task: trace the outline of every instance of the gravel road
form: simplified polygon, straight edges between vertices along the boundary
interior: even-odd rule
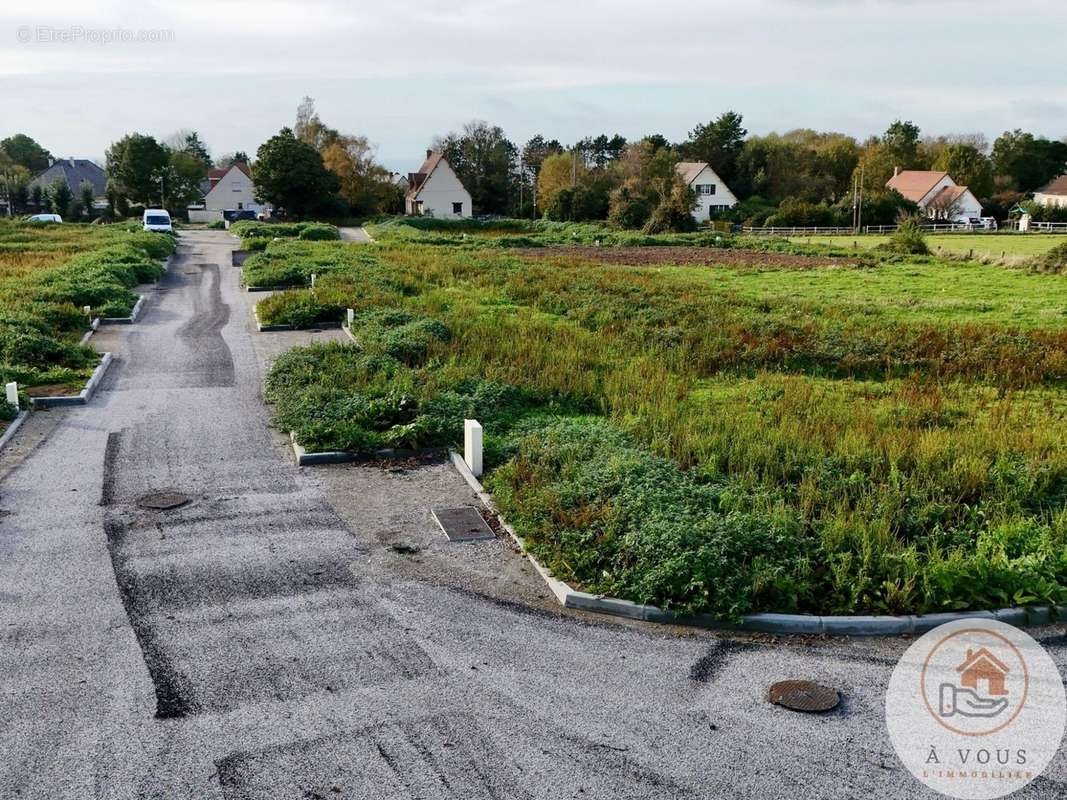
[[[900,766],[887,739],[881,706],[890,671],[909,642],[732,638],[562,612],[507,543],[448,544],[435,529],[429,507],[473,503],[472,493],[448,465],[298,469],[280,433],[270,430],[260,391],[264,366],[282,349],[313,334],[256,334],[231,256],[235,241],[222,231],[184,233],[179,252],[136,325],[103,330],[92,342],[117,358],[100,391],[87,407],[34,414],[0,459],[0,798],[351,798],[911,798],[931,796]],[[843,690],[842,708],[825,716],[803,716],[765,703],[768,684],[789,677],[817,678]],[[1067,796],[1067,765],[1062,753],[1047,773],[1019,797],[1052,798]],[[160,489],[185,493],[192,502],[161,513],[138,507],[140,496]],[[1063,671],[1067,644],[1062,626],[1038,631]]]

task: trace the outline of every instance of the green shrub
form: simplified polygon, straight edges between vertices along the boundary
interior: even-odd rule
[[[879,247],[892,252],[907,255],[929,255],[930,252],[919,219],[914,217],[908,217],[900,221],[896,230],[891,236],[889,241]]]
[[[1031,265],[1036,271],[1050,273],[1062,274],[1067,272],[1067,242],[1063,242],[1052,248],[1043,255],[1034,259]]]
[[[320,223],[310,223],[303,226],[298,235],[299,240],[317,241],[332,240],[340,240],[340,232],[338,228],[332,225]]]

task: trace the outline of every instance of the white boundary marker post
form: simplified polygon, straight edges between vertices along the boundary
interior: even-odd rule
[[[348,307],[347,312],[347,325],[351,330],[354,320],[354,309]]]
[[[316,274],[312,273],[311,276],[311,288],[315,288],[316,282]]]
[[[18,388],[17,382],[10,382],[6,384],[6,399],[8,403],[15,407],[16,410],[19,410]]]
[[[477,477],[481,476],[483,471],[483,430],[479,421],[467,419],[464,423],[464,461],[473,475]]]

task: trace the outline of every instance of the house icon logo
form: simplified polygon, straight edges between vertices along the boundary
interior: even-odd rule
[[[949,718],[957,715],[975,718],[997,718],[1008,708],[1010,691],[1005,684],[1011,669],[986,646],[976,650],[968,647],[964,661],[956,667],[960,682],[945,682],[940,685],[938,711],[941,718]]]
[[[1030,673],[1022,652],[1012,641],[990,626],[973,626],[948,633],[934,643],[927,656],[920,677],[920,687],[926,708],[942,726],[955,733],[969,737],[985,737],[1001,731],[1010,725],[1024,709],[1029,697]]]
[[[991,800],[1009,795],[1035,780],[1049,765],[1059,749],[1067,722],[1067,696],[1057,665],[1041,645],[1023,630],[997,620],[973,617],[951,621],[924,634],[903,653],[891,677],[886,693],[886,721],[891,740],[900,760],[918,780],[938,793],[963,800]]]

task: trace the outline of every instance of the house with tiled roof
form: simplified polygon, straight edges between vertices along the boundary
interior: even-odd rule
[[[235,162],[228,167],[209,170],[207,178],[207,189],[205,193],[204,209],[209,212],[220,212],[248,210],[258,213],[266,211],[267,207],[256,200],[254,184],[248,164],[243,162]]]
[[[1035,192],[1034,196],[1034,200],[1037,204],[1049,207],[1067,207],[1067,175],[1062,175]]]
[[[937,220],[965,223],[972,219],[982,218],[983,208],[968,187],[958,185],[947,172],[941,171],[913,170],[901,170],[897,167],[893,177],[887,183],[887,188],[897,191],[907,199],[917,204],[927,217]]]
[[[694,190],[697,197],[697,204],[692,213],[697,222],[714,218],[718,214],[736,205],[738,200],[731,190],[707,162],[679,162],[674,168],[686,185]]]
[[[427,150],[426,159],[418,172],[409,173],[407,181],[408,185],[405,195],[405,212],[411,216],[432,216],[438,218],[466,218],[472,216],[472,198],[442,153]]]
[[[85,182],[93,187],[94,206],[103,207],[106,203],[107,174],[99,165],[87,159],[64,158],[54,161],[47,169],[40,173],[30,182],[29,187],[39,186],[46,191],[57,181],[66,182],[74,198],[80,198],[81,188]]]

